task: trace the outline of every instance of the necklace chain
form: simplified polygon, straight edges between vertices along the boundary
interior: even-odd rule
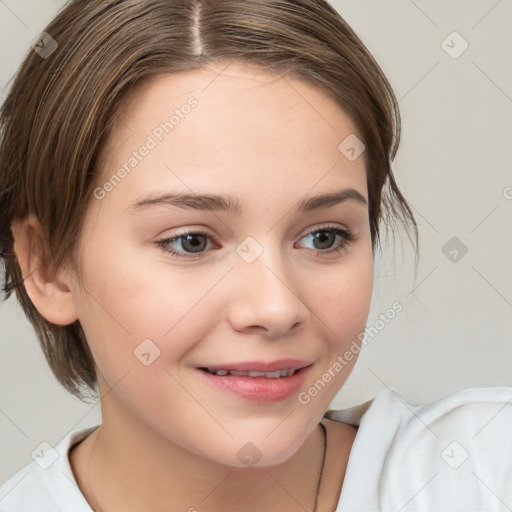
[[[324,424],[320,421],[319,426],[321,427],[323,438],[323,451],[317,486],[315,494],[313,508],[312,512],[317,512],[317,503],[321,484],[324,467],[325,463],[327,444],[327,432]],[[87,484],[89,497],[94,504],[98,512],[106,512],[98,506],[96,502],[92,497],[90,483],[88,480]],[[90,454],[89,454],[87,466],[87,475],[90,475],[89,469],[90,463]],[[96,436],[91,452],[96,444],[97,436]]]
[[[324,467],[326,454],[327,444],[327,432],[324,424],[320,421],[319,425],[321,428],[323,435],[323,452],[318,482],[315,496],[314,501],[313,512],[317,512],[317,504],[319,493]]]

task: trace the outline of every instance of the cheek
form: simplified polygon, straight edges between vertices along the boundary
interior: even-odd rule
[[[317,320],[324,324],[326,335],[333,345],[337,345],[339,349],[353,340],[364,330],[368,317],[372,295],[373,281],[373,260],[371,254],[362,251],[351,255],[350,259],[336,266],[336,270],[332,270],[322,278],[315,277],[316,285],[310,289],[314,290],[309,294],[310,308],[318,316]]]
[[[109,368],[117,373],[112,378],[119,377],[129,369],[140,364],[135,357],[141,345],[159,356],[158,364],[171,363],[180,358],[208,333],[211,322],[217,315],[215,308],[221,306],[219,300],[211,301],[208,296],[225,272],[222,268],[191,267],[168,265],[162,260],[149,266],[147,254],[136,258],[133,253],[124,255],[122,251],[107,252],[117,244],[110,242],[99,259],[90,254],[84,271],[85,285],[87,292],[79,307],[80,320],[100,370]]]
[[[325,278],[316,280],[315,293],[310,295],[310,309],[316,313],[312,317],[312,321],[322,333],[324,339],[323,354],[316,369],[298,396],[298,401],[312,417],[319,417],[323,414],[349,377],[356,363],[360,350],[361,342],[359,336],[364,332],[370,307],[373,283],[373,261],[371,252],[359,251],[354,253]]]

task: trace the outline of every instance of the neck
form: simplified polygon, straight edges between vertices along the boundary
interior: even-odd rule
[[[299,449],[287,460],[280,464],[266,467],[236,467],[224,465],[196,454],[162,437],[146,424],[138,423],[132,418],[113,418],[104,412],[102,425],[97,429],[79,446],[71,458],[80,488],[91,506],[96,512],[153,510],[214,511],[259,511],[263,510],[312,511],[316,494],[323,454],[324,444],[323,434],[319,427],[312,429]]]

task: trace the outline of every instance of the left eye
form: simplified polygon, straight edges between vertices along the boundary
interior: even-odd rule
[[[312,249],[319,251],[330,252],[342,248],[350,242],[354,241],[353,236],[346,230],[339,228],[324,228],[310,233],[300,240],[307,240],[313,243]],[[333,246],[336,242],[336,237],[341,238],[339,246],[333,249]]]
[[[205,232],[197,231],[191,231],[179,235],[175,237],[156,242],[157,246],[166,252],[171,254],[179,258],[190,259],[201,258],[207,251],[208,243],[212,240],[212,236]],[[337,227],[327,227],[313,231],[301,238],[299,242],[304,240],[313,243],[312,250],[317,251],[317,254],[328,254],[338,252],[344,248],[352,242],[356,240],[355,236],[348,230]],[[337,246],[333,247],[336,243],[336,238],[340,239]]]

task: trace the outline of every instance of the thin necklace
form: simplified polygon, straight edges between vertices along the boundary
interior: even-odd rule
[[[317,502],[322,478],[324,467],[326,454],[327,442],[327,432],[324,424],[320,421],[319,426],[321,427],[323,435],[323,453],[318,482],[315,496],[314,501],[313,512],[317,512]]]
[[[327,447],[327,432],[324,424],[320,421],[319,425],[321,428],[323,436],[323,451],[322,458],[317,486],[315,495],[314,499],[313,510],[312,512],[317,512],[317,504],[323,473],[325,462]],[[88,491],[89,497],[94,504],[98,511],[103,512],[103,508],[102,510],[93,499],[91,495],[90,486],[89,487],[90,482],[88,480]],[[89,453],[87,468],[88,477],[90,475],[89,471],[90,461],[90,455]],[[97,435],[96,437],[91,452],[94,447],[96,443]]]

